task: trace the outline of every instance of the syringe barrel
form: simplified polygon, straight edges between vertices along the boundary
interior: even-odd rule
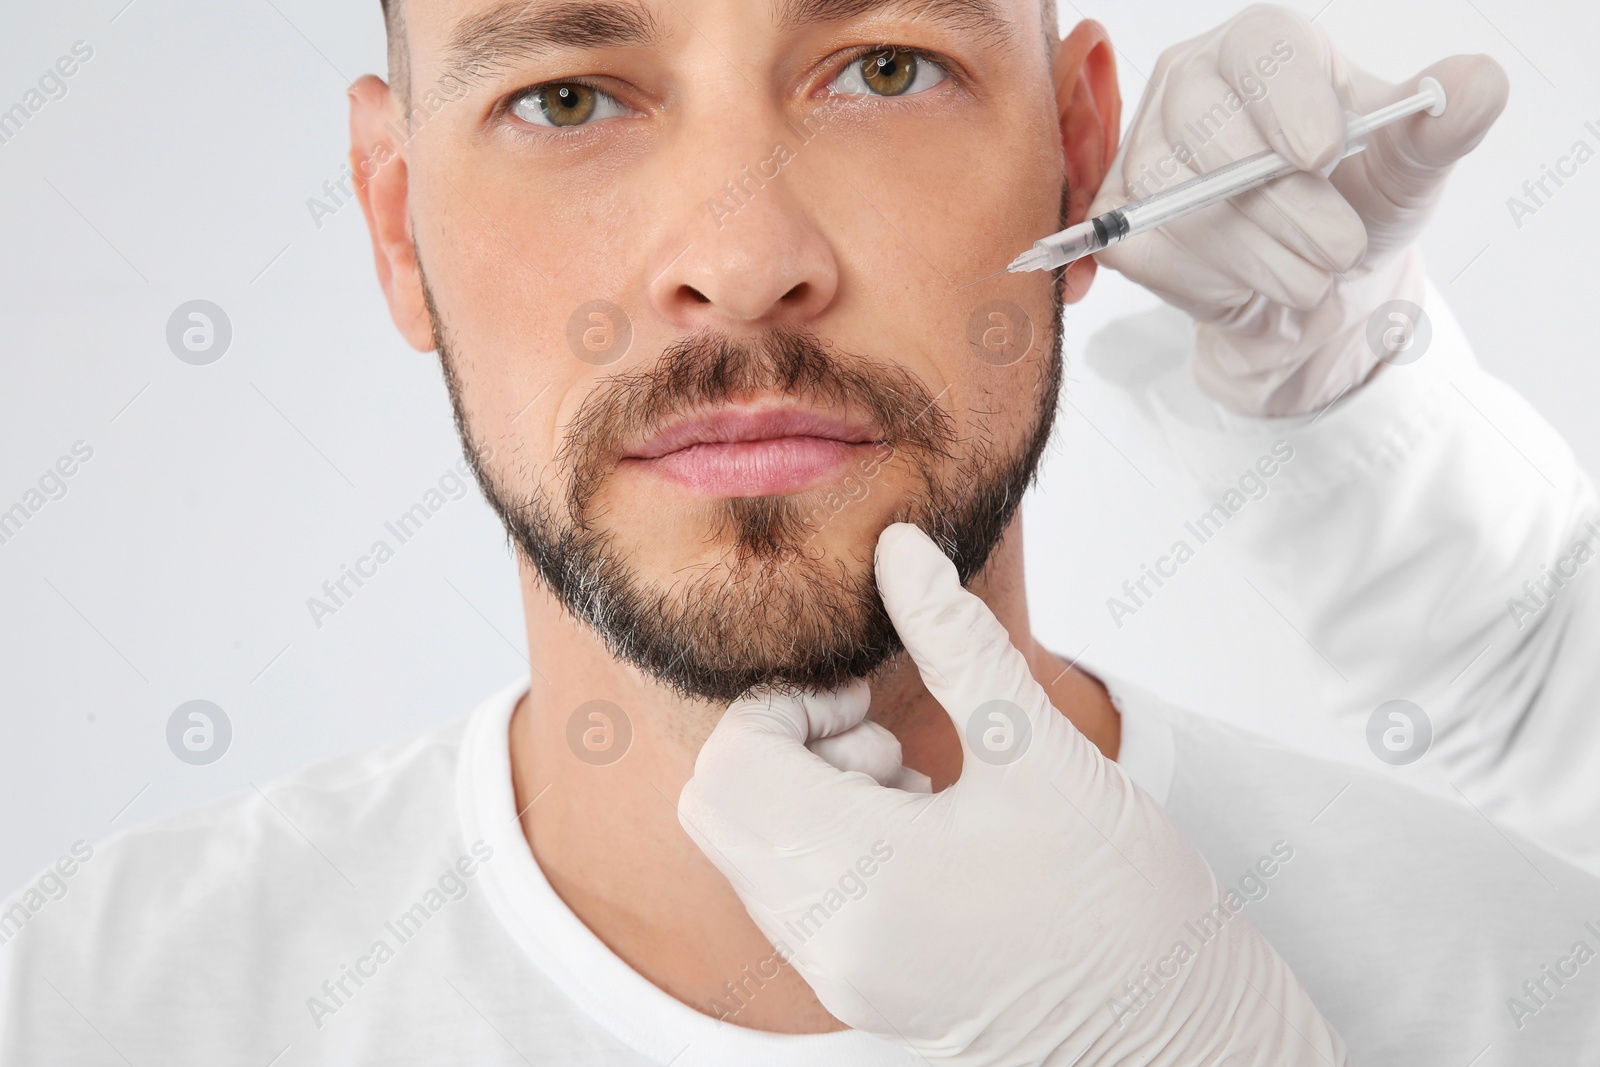
[[[1038,241],[1007,268],[1011,272],[1053,269],[1097,252],[1125,238],[1153,229],[1195,210],[1226,199],[1300,169],[1275,152],[1266,151],[1198,176],[1136,203],[1130,203]],[[1444,113],[1447,103],[1442,84],[1428,76],[1419,82],[1419,93],[1364,116],[1348,116],[1344,150],[1323,172],[1326,177],[1340,160],[1363,150],[1371,132],[1421,110],[1434,117]]]
[[[1123,208],[1129,223],[1128,237],[1160,226],[1195,209],[1239,194],[1278,178],[1296,172],[1299,168],[1275,152],[1269,150],[1224,166]],[[1352,114],[1347,117],[1345,146],[1326,175],[1338,161],[1364,150],[1371,133],[1401,119],[1424,110],[1435,116],[1443,113],[1446,105],[1444,90],[1436,79],[1424,78],[1419,84],[1420,92],[1364,116]]]
[[[1106,216],[1101,216],[1077,224],[1065,230],[1036,242],[1032,250],[1040,257],[1038,269],[1054,269],[1101,250],[1117,238],[1106,239]]]
[[[1129,227],[1128,237],[1164,224],[1199,207],[1236,195],[1298,169],[1277,153],[1270,150],[1224,166],[1157,194],[1146,200],[1123,208]]]

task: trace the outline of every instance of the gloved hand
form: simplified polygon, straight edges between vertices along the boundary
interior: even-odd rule
[[[1488,56],[1457,56],[1440,61],[1406,83],[1392,84],[1360,71],[1343,58],[1320,28],[1289,9],[1256,5],[1212,32],[1164,51],[1113,167],[1089,211],[1092,216],[1270,148],[1305,170],[1117,245],[1096,257],[1198,320],[1195,378],[1206,393],[1239,413],[1283,416],[1317,410],[1371,375],[1384,349],[1367,343],[1367,319],[1389,300],[1423,301],[1421,261],[1413,245],[1455,162],[1478,144],[1505,106],[1509,86],[1502,68]],[[1414,115],[1373,134],[1366,149],[1322,176],[1342,151],[1347,110],[1362,114],[1415,93],[1422,76],[1438,78],[1448,98],[1443,116]]]
[[[885,787],[901,768],[892,735],[863,720],[870,697],[864,681],[827,694],[754,694],[734,702],[704,745],[677,807],[685,829],[731,882],[757,924],[837,1018],[943,1065],[1100,1064],[1310,1066],[1347,1064],[1344,1045],[1264,938],[1228,906],[1208,866],[1154,802],[1054,709],[996,617],[959,583],[954,566],[919,528],[896,523],[877,542],[877,580],[886,608],[930,692],[948,712],[963,742],[964,763],[959,781],[936,795]],[[809,738],[851,736],[852,770],[840,770],[804,747]]]

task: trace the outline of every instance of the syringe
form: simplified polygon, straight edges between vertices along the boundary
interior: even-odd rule
[[[1007,266],[1008,273],[1055,269],[1203,208],[1301,169],[1272,150],[1234,162],[1142,200],[1116,208],[1038,241]],[[1420,80],[1418,93],[1364,116],[1350,115],[1347,123],[1345,147],[1339,160],[1366,149],[1368,136],[1374,131],[1422,110],[1435,117],[1445,113],[1446,99],[1442,85],[1431,76]]]

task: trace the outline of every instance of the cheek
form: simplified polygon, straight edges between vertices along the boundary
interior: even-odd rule
[[[923,354],[924,364],[915,368],[933,396],[948,388],[938,402],[952,415],[963,444],[958,446],[958,456],[967,453],[969,439],[994,444],[1007,451],[1031,434],[1044,390],[1048,387],[1056,304],[1052,284],[1045,273],[1009,275],[959,293],[940,295],[921,315],[925,326],[915,350]]]
[[[885,272],[898,284],[938,291],[943,296],[1001,268],[1034,241],[1058,229],[1062,174],[1060,135],[1051,108],[1038,104],[1006,110],[955,109],[948,113],[903,116],[893,121],[846,117],[831,125],[785,169],[814,216],[827,219],[840,256],[864,276]],[[980,284],[967,294],[985,292]]]
[[[828,236],[840,268],[840,297],[830,312],[829,334],[843,345],[913,370],[938,402],[953,415],[961,433],[1008,444],[1031,430],[1054,323],[1055,288],[1048,274],[1002,275],[970,284],[1003,268],[1015,255],[1058,228],[1061,196],[1060,138],[1050,108],[1032,108],[1000,124],[960,114],[948,121],[922,120],[873,125],[842,120],[832,125],[785,171],[816,223]]]
[[[460,398],[475,441],[499,459],[494,465],[511,479],[528,477],[546,466],[559,445],[558,429],[602,376],[637,361],[640,346],[625,311],[569,283],[566,270],[555,274],[539,265],[549,233],[533,239],[540,230],[540,214],[523,208],[492,223],[447,185],[419,196],[415,216],[420,257],[453,358]],[[590,246],[574,239],[568,268],[596,254]],[[460,189],[465,179],[451,178]]]

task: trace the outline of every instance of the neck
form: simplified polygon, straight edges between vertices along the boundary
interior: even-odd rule
[[[721,708],[672,695],[633,668],[612,658],[590,628],[571,617],[524,564],[522,579],[529,643],[531,686],[512,717],[510,742],[513,782],[523,830],[546,877],[560,897],[613,952],[662,989],[692,1007],[742,1026],[793,1034],[841,1029],[757,929],[730,886],[682,831],[676,815],[677,796],[693,772],[695,756]],[[1112,760],[1117,754],[1121,722],[1102,685],[1041,647],[1030,632],[1024,587],[1019,514],[972,588],[1000,619],[1057,708]],[[961,769],[960,739],[903,654],[873,676],[870,715],[901,740],[905,764],[930,776],[937,791],[957,780]],[[590,701],[606,701],[620,711],[598,706],[603,718],[590,718]],[[625,754],[612,760],[631,728]]]

